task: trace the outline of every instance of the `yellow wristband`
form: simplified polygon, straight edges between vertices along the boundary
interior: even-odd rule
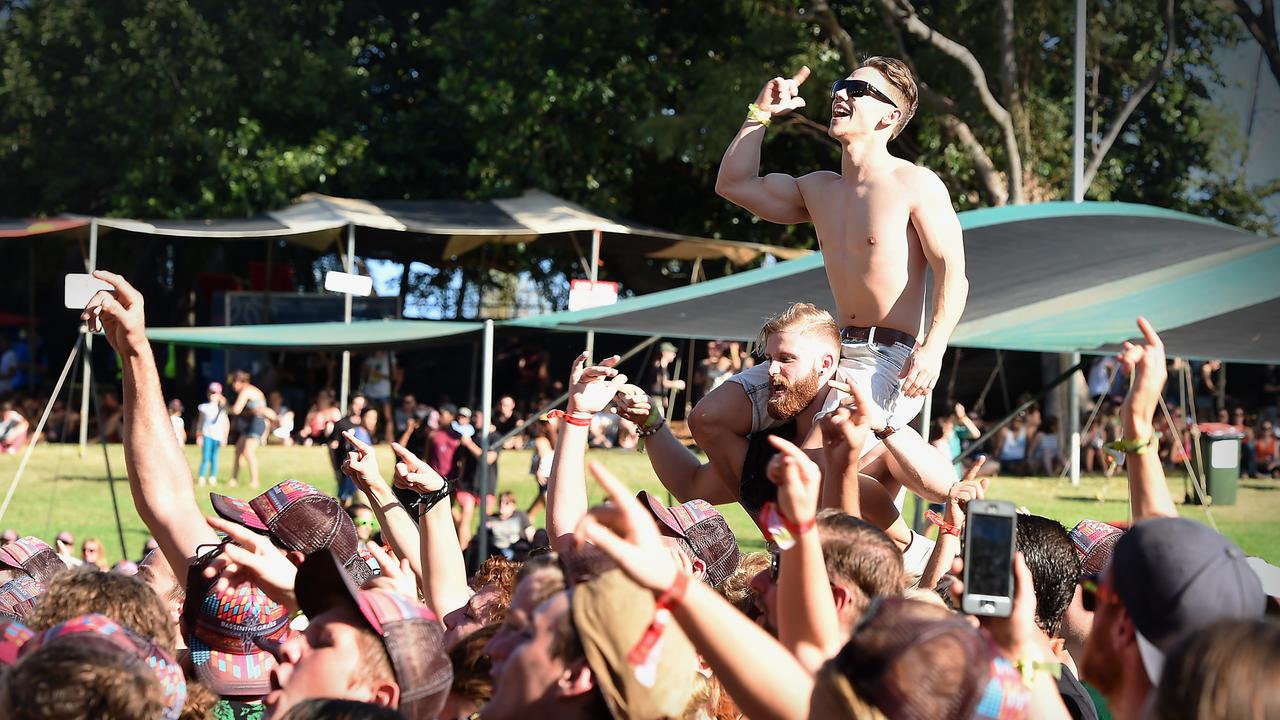
[[[752,103],[748,105],[747,119],[751,121],[757,122],[766,127],[770,125],[772,119],[772,115],[762,109],[756,103]]]

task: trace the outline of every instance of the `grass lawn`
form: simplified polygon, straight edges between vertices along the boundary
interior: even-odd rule
[[[88,535],[101,538],[112,561],[121,558],[102,446],[92,444],[83,458],[75,446],[51,445],[37,447],[1,526],[51,541],[60,530],[70,530],[78,542]],[[1108,481],[1095,477],[1084,478],[1078,487],[1049,478],[998,478],[993,481],[990,497],[1011,500],[1040,514],[1056,518],[1069,527],[1086,517],[1109,521],[1128,519],[1127,490],[1123,475]],[[1237,505],[1205,509],[1198,506],[1180,506],[1183,515],[1205,523],[1210,512],[1219,529],[1249,553],[1280,565],[1280,480],[1242,480]],[[337,490],[325,452],[317,448],[266,447],[259,450],[263,488],[290,477],[303,480],[331,493]],[[136,560],[148,533],[135,512],[124,471],[123,452],[119,445],[112,445],[109,454],[128,556]],[[633,488],[664,492],[641,454],[627,451],[591,451]],[[532,500],[536,487],[529,472],[529,451],[503,452],[499,470],[502,489],[514,490],[524,507]],[[760,549],[764,546],[752,522],[737,505],[722,507],[745,549]],[[226,488],[234,451],[223,448],[219,491],[247,498],[259,492],[246,487],[247,479],[237,488]],[[0,457],[0,488],[7,491],[19,464],[20,456]],[[385,475],[389,477],[393,463],[390,448],[381,444],[376,450]],[[1172,476],[1169,483],[1175,499],[1183,496],[1183,477]],[[193,470],[199,465],[199,449],[187,445],[187,456]],[[603,494],[593,482],[588,482],[592,503],[602,499]],[[211,512],[207,492],[196,493],[205,512]]]

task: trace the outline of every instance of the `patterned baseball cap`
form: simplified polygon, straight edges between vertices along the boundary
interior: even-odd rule
[[[215,511],[224,518],[269,535],[273,540],[287,549],[310,555],[321,549],[329,549],[342,563],[357,585],[362,584],[374,575],[358,551],[359,544],[354,524],[336,499],[303,482],[291,479],[280,483],[247,502],[237,498],[211,493],[210,498]]]
[[[46,588],[42,583],[27,575],[20,575],[0,585],[0,618],[22,619],[33,608],[41,595],[45,592]]]
[[[355,608],[373,631],[380,636],[392,665],[400,693],[398,711],[409,720],[433,720],[443,708],[453,681],[452,665],[443,645],[443,628],[436,616],[425,606],[396,593],[379,589],[360,590],[331,553],[317,552],[309,557],[299,568],[295,586],[300,607],[312,621],[328,610],[345,605]]]
[[[16,619],[2,619],[0,623],[0,668],[10,667],[16,663],[20,650],[34,635],[33,631]]]
[[[203,578],[204,567],[222,550],[220,545],[216,551],[201,556],[188,570],[187,600],[183,607],[182,628],[197,676],[217,694],[225,696],[261,696],[270,690],[270,673],[276,664],[273,656],[259,646],[259,642],[278,643],[287,639],[289,615],[285,607],[271,600],[258,587],[246,584],[219,590],[215,580]]]
[[[650,510],[663,528],[680,540],[691,556],[702,561],[705,566],[704,582],[716,588],[735,572],[740,561],[741,555],[736,537],[721,513],[705,500],[697,499],[668,508],[655,497],[643,490],[637,496]]]
[[[55,575],[66,568],[65,564],[53,549],[43,541],[33,536],[25,536],[0,547],[0,565],[25,572],[44,585]]]
[[[141,661],[160,685],[166,707],[164,718],[174,720],[180,716],[186,700],[187,691],[185,679],[180,666],[169,652],[152,641],[100,614],[94,613],[73,618],[30,638],[21,648],[20,654],[23,658],[43,647],[59,642],[97,643],[126,659]]]
[[[1123,530],[1105,522],[1085,518],[1075,525],[1068,534],[1080,558],[1082,575],[1102,572],[1110,558]]]

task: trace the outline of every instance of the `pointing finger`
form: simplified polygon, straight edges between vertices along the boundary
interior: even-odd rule
[[[800,70],[793,76],[792,80],[798,85],[803,83],[809,76],[811,72],[809,66],[802,66]]]
[[[371,446],[357,438],[351,430],[345,430],[342,434],[358,451],[361,459],[363,459],[367,454],[373,450]]]
[[[112,285],[123,307],[130,308],[141,299],[141,295],[123,276],[104,270],[95,270],[92,274],[96,278],[107,282]]]
[[[1159,347],[1163,347],[1162,341],[1150,323],[1144,316],[1137,317],[1137,323],[1148,345]]]

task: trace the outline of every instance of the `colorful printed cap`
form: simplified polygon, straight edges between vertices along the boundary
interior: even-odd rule
[[[16,662],[22,648],[34,635],[33,631],[17,620],[11,619],[2,619],[0,623],[0,668],[13,666]]]
[[[43,541],[33,536],[26,536],[0,546],[0,565],[17,570],[22,570],[44,585],[55,575],[66,568],[64,563],[54,550]]]
[[[89,614],[74,618],[32,637],[22,646],[20,654],[24,657],[42,647],[59,642],[98,642],[125,658],[132,658],[142,662],[154,676],[161,687],[167,710],[163,717],[167,720],[176,720],[181,714],[187,695],[185,679],[180,666],[170,653],[152,641],[100,614]]]
[[[287,549],[309,555],[321,549],[329,549],[338,558],[357,584],[362,584],[372,577],[371,569],[358,555],[358,539],[354,525],[337,500],[306,483],[291,479],[280,483],[248,502],[232,497],[211,493],[210,498],[216,512],[226,519],[270,535],[273,540]]]
[[[1083,574],[1100,573],[1105,567],[1123,531],[1113,525],[1092,519],[1084,519],[1075,525],[1068,534],[1080,558]]]
[[[289,617],[286,609],[266,596],[258,587],[249,585],[218,590],[215,581],[204,578],[201,572],[216,553],[210,553],[191,565],[188,575],[187,602],[183,609],[183,631],[197,676],[217,694],[225,696],[258,696],[270,691],[270,673],[275,665],[274,656],[259,647],[259,641],[280,642],[287,638]]]
[[[331,609],[345,605],[354,607],[374,631],[381,637],[393,667],[400,692],[399,712],[410,720],[433,720],[441,710],[449,693],[453,678],[452,666],[443,644],[443,628],[434,614],[426,607],[408,598],[389,591],[358,589],[333,555],[324,551],[311,556],[300,566],[295,586],[300,606],[311,620]]]
[[[705,564],[704,581],[714,587],[719,586],[737,570],[741,556],[736,537],[721,513],[705,500],[697,499],[669,508],[647,492],[641,491],[637,496],[648,507],[660,524],[681,540],[689,552]]]
[[[1028,717],[1030,712],[1030,701],[1029,692],[1019,673],[1008,659],[993,649],[994,657],[990,660],[989,677],[971,717],[976,720],[1001,720]]]
[[[44,585],[28,575],[21,575],[0,585],[0,617],[15,619],[22,619],[35,605],[39,598],[46,590]]]

